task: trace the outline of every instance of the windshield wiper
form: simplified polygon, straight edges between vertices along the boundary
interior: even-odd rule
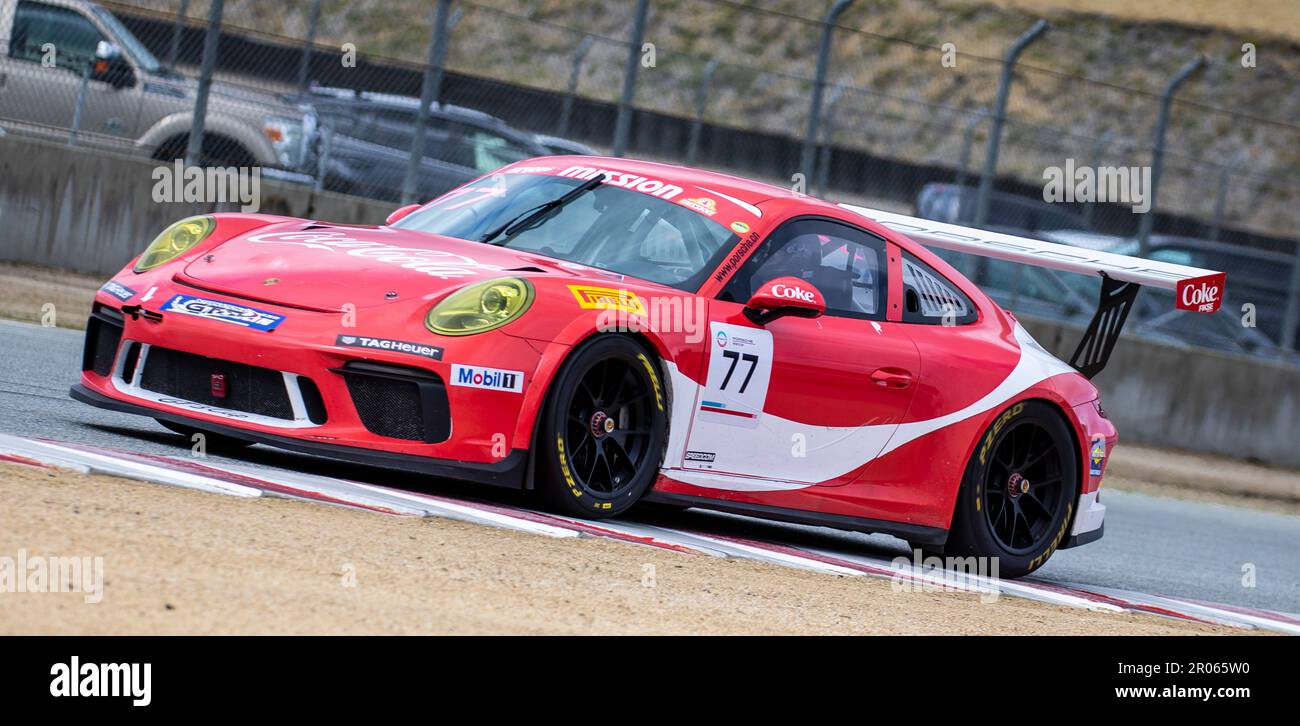
[[[519,232],[533,228],[585,193],[599,186],[606,177],[603,173],[596,176],[569,191],[560,197],[527,210],[481,236],[478,241],[497,245],[502,245]],[[505,233],[500,242],[491,241]]]

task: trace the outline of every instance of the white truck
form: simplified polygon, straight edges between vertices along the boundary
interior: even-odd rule
[[[192,120],[198,83],[167,70],[108,9],[86,0],[0,0],[0,129],[66,139],[75,123],[80,144],[128,147],[164,162],[185,156]],[[316,117],[311,107],[293,104],[274,95],[215,81],[211,86],[205,122],[203,162],[225,166],[261,166],[301,171],[310,162],[311,146],[315,141]]]

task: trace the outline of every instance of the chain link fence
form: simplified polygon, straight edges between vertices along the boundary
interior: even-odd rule
[[[722,170],[842,201],[1229,272],[1228,300],[1212,326],[1140,305],[1132,330],[1189,344],[1294,360],[1300,297],[1296,211],[1300,203],[1300,95],[1295,91],[1300,54],[1247,56],[1247,46],[1224,34],[1188,33],[1172,25],[1136,25],[1070,15],[1024,41],[1023,53],[1009,63],[1006,54],[1036,19],[1019,11],[980,5],[956,12],[913,0],[891,4],[710,0],[301,0],[123,0],[96,5],[82,0],[0,0],[0,128],[93,148],[111,148],[193,163],[250,166],[321,189],[398,202],[426,199],[512,161],[548,153],[605,153],[626,148],[629,155]],[[1040,271],[1014,271],[957,261],[1006,306],[1029,313],[1086,320],[1098,283]],[[1087,200],[1073,191],[1080,170],[1126,169],[1146,184],[1146,214],[1133,199]],[[1067,179],[1064,199],[1044,198],[1052,173]],[[1198,56],[1205,60],[1170,94],[1169,81]],[[640,43],[635,42],[640,3],[646,3]],[[990,160],[994,127],[1001,127],[997,156]],[[1157,129],[1168,95],[1168,124]],[[206,86],[207,111],[195,113]],[[1155,221],[1144,242],[1143,217]]]

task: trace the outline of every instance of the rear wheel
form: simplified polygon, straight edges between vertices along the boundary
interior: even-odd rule
[[[194,437],[197,434],[202,435],[205,448],[214,451],[234,451],[251,446],[253,442],[209,432],[196,428],[160,419],[154,419],[162,426],[185,437],[191,444],[197,443]]]
[[[1023,576],[1042,566],[1065,538],[1078,490],[1078,466],[1068,425],[1050,405],[1037,401],[1028,401],[1016,404],[1002,413],[986,431],[968,466],[958,498],[953,524],[943,551],[946,556],[998,558],[998,575],[1011,578]]]
[[[602,335],[583,345],[566,364],[551,387],[537,444],[539,491],[555,508],[572,515],[601,518],[614,516],[627,510],[652,486],[662,461],[667,429],[666,396],[653,359],[641,346],[627,337]]]

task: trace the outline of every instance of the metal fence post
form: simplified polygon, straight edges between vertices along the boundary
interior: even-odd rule
[[[179,10],[173,25],[173,29],[168,58],[168,69],[174,71],[177,63],[184,26],[183,21],[186,15],[189,4],[189,0],[181,0]]]
[[[306,94],[308,84],[310,63],[321,11],[322,0],[314,0],[309,12],[307,32],[300,60],[297,88],[299,94]]]
[[[622,94],[618,109],[612,155],[619,158],[626,154],[633,112],[632,103],[634,99],[641,52],[648,12],[649,0],[638,0],[625,70]]]
[[[824,92],[825,80],[829,64],[834,25],[853,0],[837,0],[822,20],[822,34],[820,42],[812,95],[808,117],[808,122],[801,154],[799,170],[806,183],[813,176],[819,124],[821,116],[822,97]]]
[[[1139,256],[1145,257],[1149,252],[1150,246],[1149,239],[1157,212],[1157,194],[1162,171],[1166,129],[1173,96],[1179,86],[1183,83],[1196,71],[1204,65],[1206,61],[1204,56],[1199,55],[1177,71],[1167,84],[1161,97],[1159,114],[1153,131],[1153,141],[1151,179],[1148,191],[1149,198],[1149,208],[1140,221],[1138,238],[1139,242]]]
[[[202,150],[207,108],[213,73],[218,53],[224,0],[211,0],[203,50],[201,67],[185,161],[189,166],[198,165],[202,159]]]
[[[433,28],[423,80],[420,105],[417,111],[407,169],[402,188],[402,204],[410,204],[416,201],[419,171],[424,157],[425,134],[431,107],[439,98],[446,50],[451,0],[438,0],[434,17]]]
[[[1224,165],[1221,171],[1216,199],[1214,217],[1210,235],[1211,241],[1218,241],[1221,233],[1221,229],[1226,215],[1227,196],[1231,178],[1237,167],[1242,163],[1244,156],[1239,150],[1228,163]]]
[[[557,130],[557,136],[563,137],[567,135],[570,123],[582,66],[594,40],[593,36],[588,35],[583,37],[572,56],[570,76],[568,82],[566,95],[563,99],[559,124]]]
[[[1296,353],[1296,346],[1297,328],[1300,324],[1300,242],[1296,242],[1296,253],[1293,258],[1287,303],[1283,320],[1283,327],[1281,344],[1284,350],[1293,355]]]
[[[1099,169],[1102,155],[1112,136],[1112,131],[1106,130],[1095,141],[1092,149],[1090,162],[1093,169]],[[1089,230],[1093,229],[1093,220],[1096,206],[1099,202],[1095,201],[1084,203],[1082,214],[1085,228]]]
[[[324,124],[322,147],[317,166],[317,176],[314,186],[316,193],[324,190],[327,179],[329,162],[331,157],[335,131],[335,121],[331,118],[327,118]]]
[[[706,65],[702,73],[695,95],[695,113],[690,126],[689,132],[686,164],[690,166],[696,163],[704,116],[713,79],[720,62],[716,59],[711,59]]]
[[[833,90],[830,98],[827,103],[822,123],[821,142],[819,149],[817,171],[817,184],[818,194],[824,198],[827,194],[834,130],[835,114],[845,89],[844,85],[838,83]]]
[[[87,95],[92,66],[96,62],[93,57],[85,63],[82,73],[71,126],[69,131],[68,146],[72,147],[76,146],[78,136],[81,126]]]
[[[1000,147],[1000,141],[1006,116],[1006,110],[1010,89],[1014,76],[1014,67],[1018,57],[1028,45],[1043,34],[1050,26],[1048,22],[1040,19],[1013,43],[1004,60],[992,118],[992,125],[976,202],[974,226],[982,227],[986,222]]]
[[[965,187],[969,170],[969,164],[975,130],[988,116],[989,112],[987,107],[976,112],[976,117],[969,123],[964,131],[960,156],[960,166],[954,184],[959,188],[958,195],[963,193],[959,190]]]

